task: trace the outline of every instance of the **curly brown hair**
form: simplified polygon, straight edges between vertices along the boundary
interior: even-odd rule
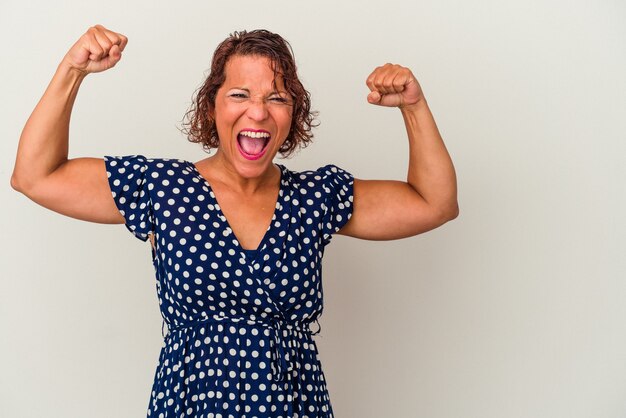
[[[269,58],[274,74],[274,86],[278,75],[282,77],[286,90],[293,98],[292,102],[293,110],[290,131],[286,139],[278,151],[284,159],[289,156],[298,148],[305,148],[313,139],[312,127],[320,125],[315,119],[318,113],[310,109],[310,93],[304,88],[297,75],[297,69],[291,45],[279,35],[263,29],[259,29],[251,31],[236,31],[219,44],[213,55],[210,73],[202,85],[194,94],[191,106],[184,116],[182,132],[186,134],[190,142],[201,143],[206,151],[219,146],[219,139],[215,120],[211,116],[215,107],[216,94],[226,79],[225,68],[228,61],[234,55],[246,56],[253,55]]]

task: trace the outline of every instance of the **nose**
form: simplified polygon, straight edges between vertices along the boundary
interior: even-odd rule
[[[264,99],[260,98],[256,98],[249,101],[249,105],[246,112],[249,118],[256,121],[260,121],[265,120],[268,116],[268,112],[267,105]]]

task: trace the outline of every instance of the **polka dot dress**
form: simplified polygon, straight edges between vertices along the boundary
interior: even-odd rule
[[[353,175],[332,164],[311,171],[295,172],[278,163],[281,173],[280,189],[271,222],[257,250],[243,250],[219,206],[209,183],[201,175],[193,163],[181,159],[147,158],[141,155],[104,156],[108,179],[114,201],[125,219],[126,228],[138,239],[145,241],[153,234],[155,247],[151,249],[160,311],[168,330],[160,353],[148,407],[148,417],[260,418],[265,417],[295,418],[334,417],[314,335],[319,332],[319,318],[323,311],[322,260],[325,246],[330,243],[332,236],[351,218],[353,197]]]

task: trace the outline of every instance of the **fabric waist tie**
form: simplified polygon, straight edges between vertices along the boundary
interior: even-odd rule
[[[217,315],[204,317],[195,321],[173,325],[167,325],[168,331],[167,335],[163,334],[163,326],[162,333],[165,340],[174,332],[185,329],[194,328],[209,323],[213,323],[228,322],[233,323],[244,322],[250,325],[256,325],[270,329],[271,334],[272,356],[271,360],[272,376],[273,381],[282,381],[286,380],[286,374],[290,374],[294,367],[291,358],[291,353],[290,349],[296,347],[293,343],[293,334],[294,330],[316,335],[322,330],[317,319],[309,322],[301,322],[289,321],[284,318],[278,317],[274,317],[253,319],[248,317],[229,317]],[[313,333],[308,325],[313,322],[317,322],[319,329]],[[285,339],[285,330],[287,334]]]

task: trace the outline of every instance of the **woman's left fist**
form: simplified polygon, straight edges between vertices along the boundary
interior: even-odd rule
[[[384,106],[401,108],[416,104],[423,99],[423,92],[417,80],[409,69],[398,65],[388,63],[384,65],[376,68],[367,78],[366,83],[370,90],[367,99],[369,103]]]

